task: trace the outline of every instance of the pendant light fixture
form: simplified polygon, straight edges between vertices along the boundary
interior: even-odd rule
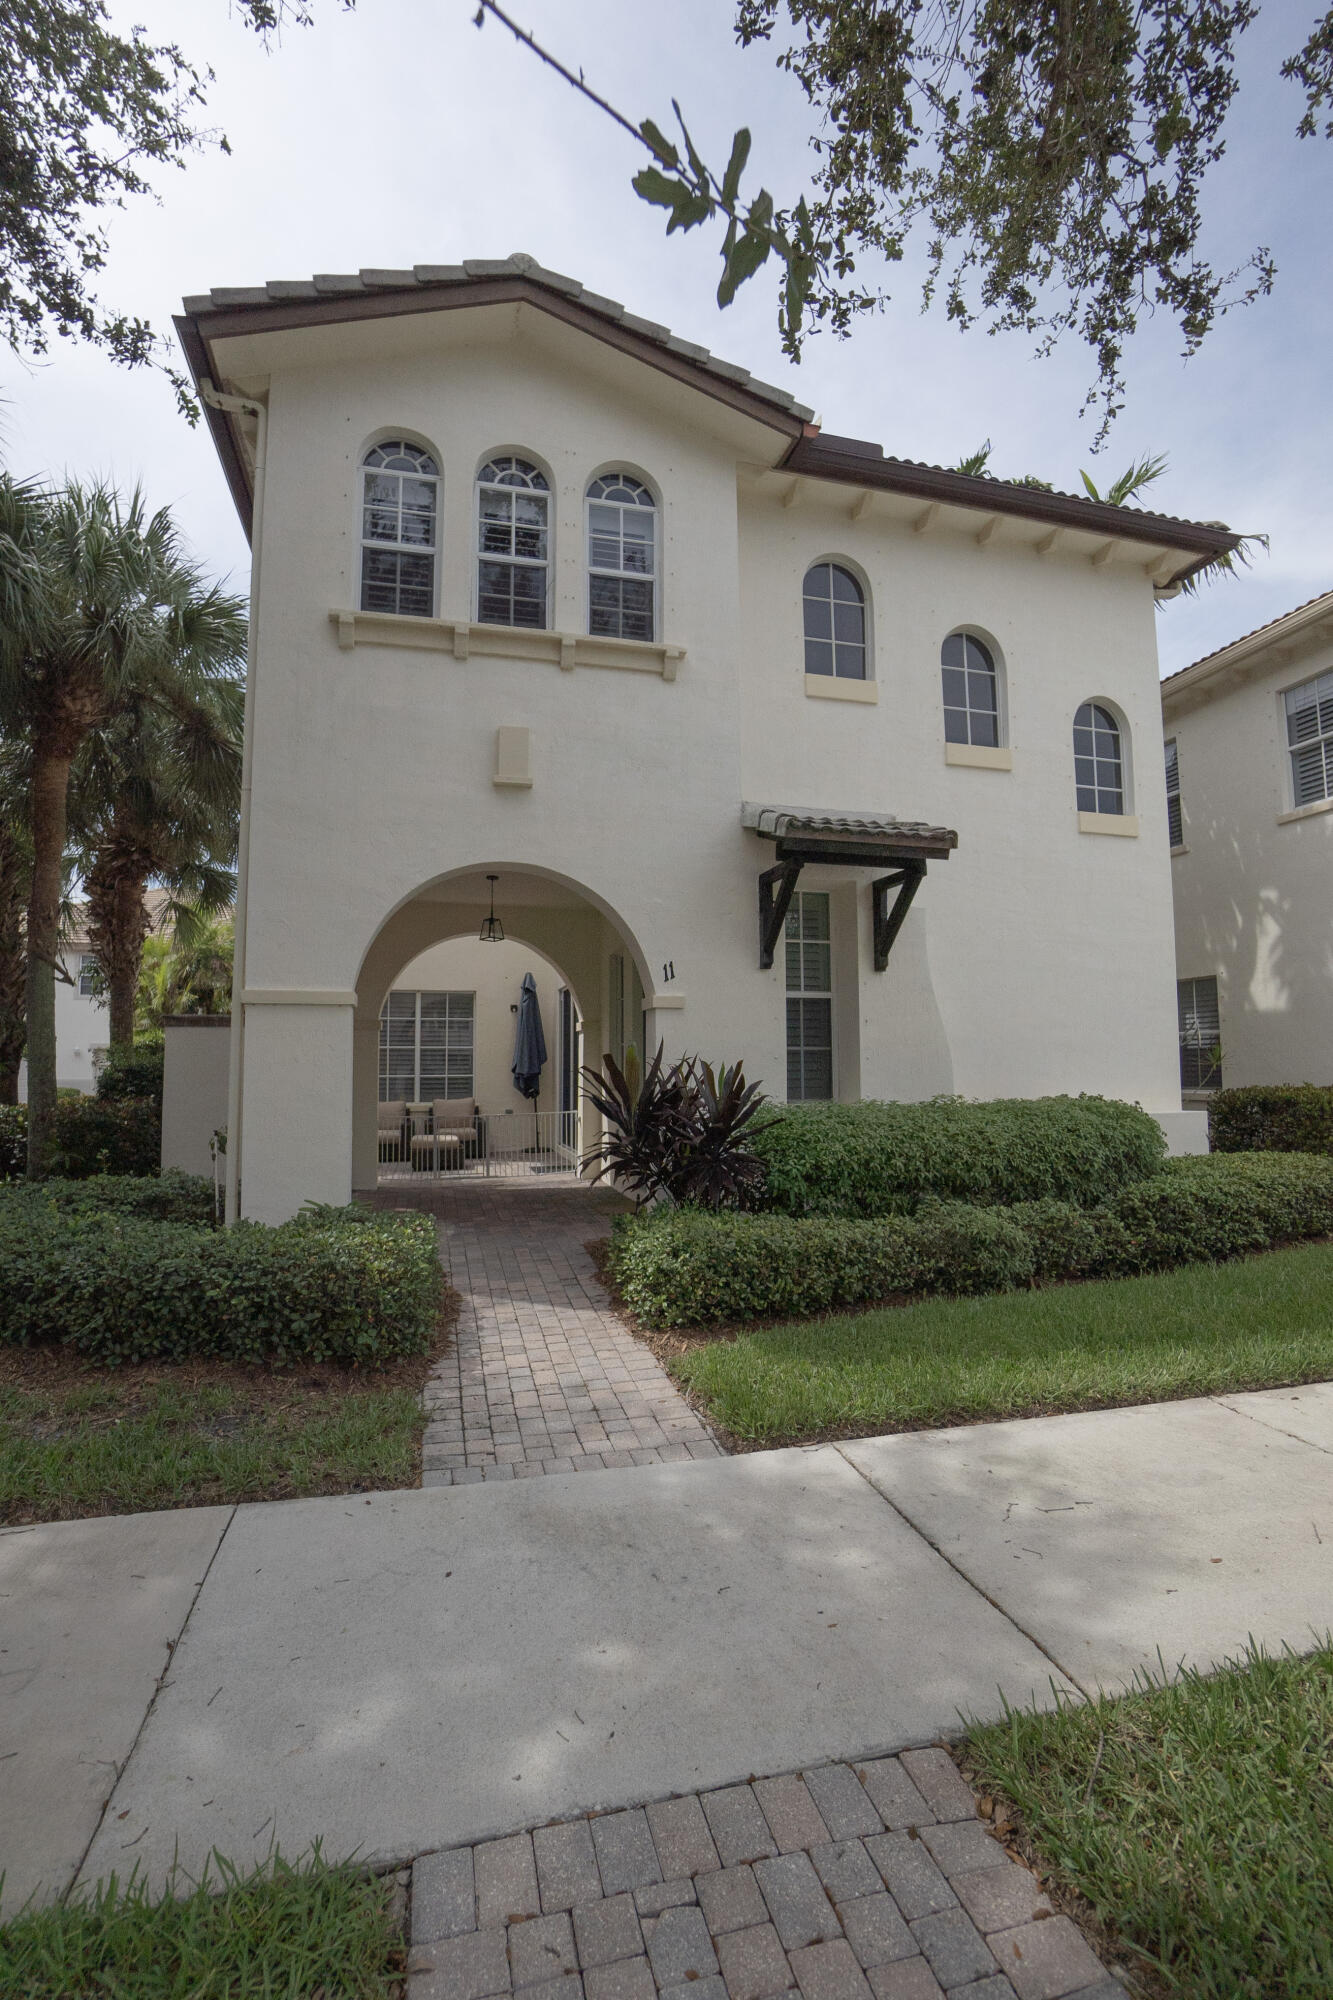
[[[479,935],[480,942],[501,942],[505,940],[505,931],[502,923],[495,914],[494,901],[494,886],[499,878],[494,874],[488,874],[486,878],[491,885],[489,914],[482,922]]]

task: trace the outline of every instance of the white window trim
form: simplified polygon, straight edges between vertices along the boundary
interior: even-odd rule
[[[470,1064],[470,1089],[454,1101],[475,1100],[477,1059],[476,1031],[477,1021],[476,993],[467,989],[409,989],[396,987],[390,989],[381,1006],[377,1044],[377,1094],[381,1085],[385,1050],[383,1038],[384,1015],[394,993],[411,992],[414,1000],[413,1029],[413,1089],[407,1101],[413,1103],[433,1101],[422,1096],[421,1080],[422,1064],[422,999],[425,992],[446,994],[449,999],[468,997],[472,1000]],[[443,1048],[447,1057],[447,1042]],[[380,1097],[379,1102],[390,1101]]]
[[[1286,706],[1287,695],[1311,684],[1333,670],[1333,666],[1326,664],[1312,673],[1308,671],[1276,691],[1278,737],[1283,763],[1283,777],[1281,793],[1284,809],[1277,819],[1279,824],[1314,815],[1333,808],[1333,796],[1300,804],[1296,799],[1295,780]]]
[[[597,480],[619,477],[632,481],[642,487],[651,497],[653,524],[652,551],[653,567],[649,579],[652,586],[652,633],[648,641],[617,639],[615,643],[646,644],[658,643],[664,627],[662,603],[663,536],[661,499],[655,485],[627,466],[613,465],[591,475],[585,484],[583,518],[584,603],[583,608],[584,631],[588,636],[607,637],[592,634],[592,580],[594,575],[612,577],[618,580],[644,580],[631,572],[607,570],[592,564],[591,557],[591,528],[590,511],[593,504],[623,505],[616,502],[594,502],[589,491]]]
[[[797,598],[798,629],[800,634],[802,668],[805,660],[805,582],[811,570],[827,565],[842,569],[855,581],[861,591],[864,626],[865,674],[864,678],[804,674],[807,694],[816,692],[811,683],[819,683],[819,693],[827,693],[824,683],[831,682],[836,688],[877,689],[876,654],[873,596],[868,576],[860,563],[843,553],[826,552],[814,555],[805,561],[800,573]],[[837,694],[831,698],[878,702],[878,693]]]
[[[360,608],[363,593],[365,552],[368,547],[399,553],[426,553],[421,547],[368,541],[364,534],[365,490],[369,468],[365,462],[371,452],[393,442],[399,442],[427,454],[439,469],[433,477],[436,491],[433,540],[429,552],[432,560],[431,617],[438,616],[441,602],[444,479],[442,454],[422,435],[410,430],[389,428],[363,441],[358,457],[355,493],[354,546],[356,550],[356,573],[353,600]],[[398,619],[418,616],[422,614],[358,610],[357,615]],[[417,475],[426,479],[433,475]]]
[[[983,647],[991,659],[995,683],[997,745],[952,744],[945,740],[945,763],[993,769],[1012,769],[1012,761],[1009,719],[1007,666],[1003,650],[990,632],[973,623],[959,623],[950,628],[941,642],[936,668],[942,726],[945,705],[943,701],[943,645],[950,637],[959,636],[972,639]],[[950,752],[967,753],[954,756]]]
[[[830,1095],[828,1099],[784,1099],[788,1102],[838,1102],[839,1065],[838,1026],[835,984],[836,951],[835,946],[836,906],[831,890],[803,890],[797,889],[793,901],[805,894],[825,895],[828,903],[829,929],[828,943],[830,984],[827,992],[800,990],[794,993],[787,985],[785,943],[785,923],[783,930],[783,970],[782,981],[784,1044],[784,1089],[786,1080],[785,1064],[789,1049],[786,1037],[786,1004],[789,999],[828,999],[829,1009]]]
[[[1078,702],[1068,724],[1067,742],[1070,761],[1069,771],[1081,832],[1107,832],[1122,831],[1126,834],[1138,834],[1136,810],[1132,731],[1124,712],[1116,702],[1101,694],[1089,694]],[[1105,709],[1115,720],[1119,736],[1121,779],[1121,811],[1118,815],[1090,811],[1078,805],[1077,794],[1078,788],[1073,733],[1076,715],[1086,704]],[[1128,823],[1118,829],[1114,823],[1119,819]]]
[[[546,464],[529,450],[515,446],[505,446],[486,452],[478,462],[472,481],[471,623],[494,631],[549,632],[555,625],[556,539],[557,497],[555,483]],[[546,545],[547,553],[545,560],[515,556],[504,557],[487,554],[481,548],[481,497],[483,489],[481,474],[485,467],[501,458],[513,458],[531,466],[546,480],[544,495],[547,505]],[[482,620],[480,610],[480,568],[483,560],[507,563],[512,566],[543,569],[546,576],[545,617],[542,626],[508,626]],[[514,492],[542,490],[522,487],[495,487],[492,482],[486,482],[487,489]]]

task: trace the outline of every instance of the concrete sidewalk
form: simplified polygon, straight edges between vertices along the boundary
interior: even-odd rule
[[[1333,1384],[640,1469],[489,1485],[73,1523],[0,1533],[0,1852],[8,1905],[139,1863],[158,1879],[175,1852],[196,1868],[214,1845],[244,1866],[269,1846],[410,1855],[570,1814],[928,1742],[999,1706],[1126,1679],[1139,1664],[1213,1661],[1255,1639],[1301,1647],[1333,1624]]]

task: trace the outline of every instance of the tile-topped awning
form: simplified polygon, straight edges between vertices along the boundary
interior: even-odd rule
[[[808,808],[771,806],[747,802],[742,804],[742,826],[776,844],[777,864],[759,876],[760,968],[771,967],[801,869],[806,863],[861,867],[884,867],[891,871],[872,883],[875,970],[884,971],[890,951],[931,859],[946,860],[959,841],[955,830],[880,814],[840,813]],[[890,906],[889,891],[898,891]]]

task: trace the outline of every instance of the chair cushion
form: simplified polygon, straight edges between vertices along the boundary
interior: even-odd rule
[[[381,1128],[393,1128],[403,1123],[406,1117],[406,1100],[380,1101],[378,1108],[378,1123]]]
[[[432,1111],[435,1131],[457,1131],[472,1130],[475,1118],[475,1100],[438,1100],[433,1100]]]

